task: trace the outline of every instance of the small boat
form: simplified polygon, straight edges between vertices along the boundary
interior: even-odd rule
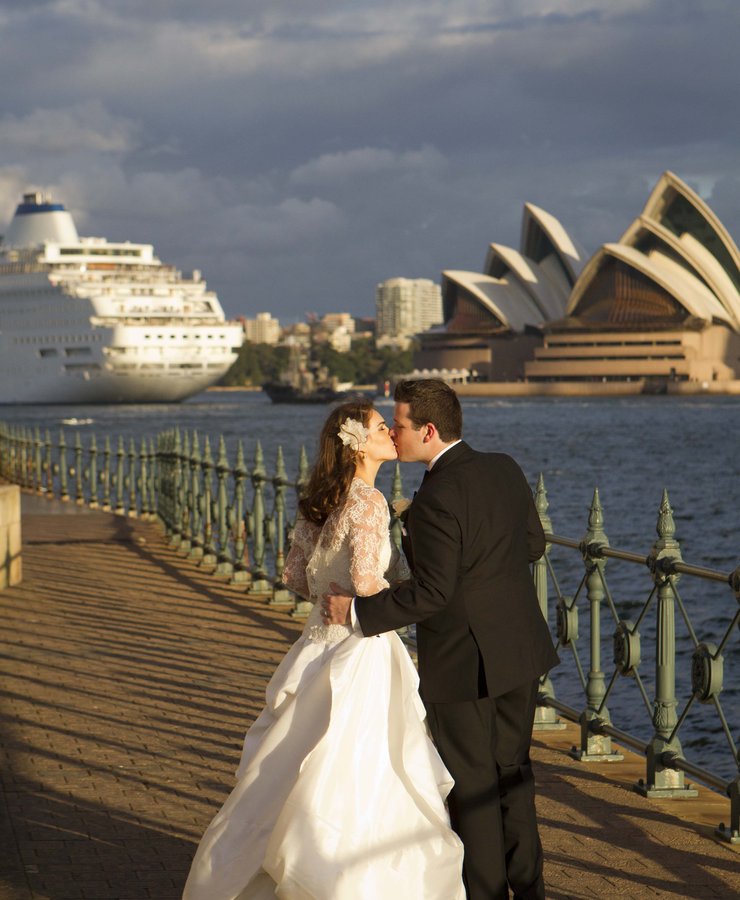
[[[341,401],[358,395],[351,385],[341,384],[336,377],[329,376],[327,369],[309,360],[307,354],[297,347],[292,347],[288,367],[278,379],[265,382],[260,386],[273,403],[290,404],[324,404]]]
[[[339,401],[352,396],[352,391],[337,391],[328,386],[321,386],[311,390],[304,390],[287,383],[276,381],[263,383],[262,389],[269,397],[273,403],[310,404],[324,404]]]

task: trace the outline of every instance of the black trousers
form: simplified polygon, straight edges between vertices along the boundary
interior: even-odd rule
[[[508,900],[510,887],[516,899],[541,900],[545,897],[542,873],[542,849],[537,828],[534,794],[534,782],[529,753],[539,683],[538,679],[499,697],[459,702],[426,704],[430,729],[440,754],[455,781],[448,802],[452,826],[464,843],[464,877],[469,900]]]

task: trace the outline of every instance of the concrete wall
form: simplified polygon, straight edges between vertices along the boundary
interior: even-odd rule
[[[612,330],[608,331],[570,332],[560,331],[546,336],[544,346],[534,350],[534,359],[524,365],[528,380],[549,379],[619,379],[627,381],[653,377],[671,379],[675,376],[699,383],[737,380],[740,375],[740,336],[724,325],[708,325],[701,329],[678,329],[671,331],[619,332]]]
[[[541,334],[504,334],[495,336],[483,334],[429,332],[421,335],[421,347],[414,354],[413,360],[415,368],[460,369],[475,370],[479,375],[489,381],[515,381],[524,379],[526,363],[534,358],[535,350],[544,343]]]
[[[20,489],[17,485],[0,485],[0,590],[21,582],[22,576],[21,549],[21,512]]]

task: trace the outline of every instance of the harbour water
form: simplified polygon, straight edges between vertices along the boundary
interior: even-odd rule
[[[533,486],[541,472],[544,476],[554,533],[578,539],[585,534],[594,488],[598,488],[604,511],[604,528],[612,547],[647,555],[656,536],[655,527],[663,489],[668,490],[684,561],[730,573],[740,562],[740,399],[729,397],[633,397],[608,399],[558,398],[464,399],[465,437],[476,449],[504,451],[517,458]],[[273,405],[261,392],[211,391],[180,404],[70,407],[58,406],[0,406],[0,421],[57,430],[61,426],[69,438],[79,431],[85,442],[90,434],[141,438],[175,426],[215,438],[223,434],[230,449],[241,438],[249,464],[257,439],[263,444],[269,473],[278,444],[283,446],[289,475],[294,477],[301,444],[311,457],[326,407]],[[683,576],[678,588],[698,640],[720,644],[738,607],[728,586]],[[695,703],[679,733],[685,754],[693,761],[729,778],[737,771],[714,706]],[[611,560],[606,567],[607,581],[620,617],[636,619],[653,586],[647,569]],[[632,678],[619,678],[608,704],[614,723],[646,740],[651,736],[650,714]],[[740,736],[740,634],[735,626],[724,649],[724,688],[720,697],[735,743]],[[678,715],[689,697],[692,641],[678,608],[676,612]],[[580,708],[582,695],[570,651],[564,650],[553,680],[558,698]],[[553,548],[552,557],[563,594],[575,594],[584,568],[577,552]],[[640,670],[649,699],[654,695],[654,604],[641,625],[643,665]],[[608,683],[613,669],[611,645],[614,622],[604,608],[602,662]],[[582,593],[579,651],[584,671],[589,669],[587,604]],[[410,496],[422,476],[419,465],[403,465],[404,492]],[[388,494],[394,467],[384,466],[377,485]],[[390,422],[393,408],[392,400],[378,398],[378,406]]]

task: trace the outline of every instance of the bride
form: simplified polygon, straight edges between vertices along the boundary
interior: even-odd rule
[[[182,900],[364,900],[464,900],[461,841],[450,828],[444,802],[453,782],[427,735],[416,672],[406,650],[395,632],[365,639],[345,625],[323,625],[319,600],[335,581],[352,593],[368,596],[388,586],[388,578],[406,576],[403,563],[390,541],[388,505],[373,483],[381,463],[397,457],[387,425],[368,400],[343,403],[329,414],[321,433],[318,455],[299,512],[283,578],[291,589],[315,603],[301,635],[279,665],[266,689],[266,706],[247,733],[234,789],[207,829],[196,852]]]

